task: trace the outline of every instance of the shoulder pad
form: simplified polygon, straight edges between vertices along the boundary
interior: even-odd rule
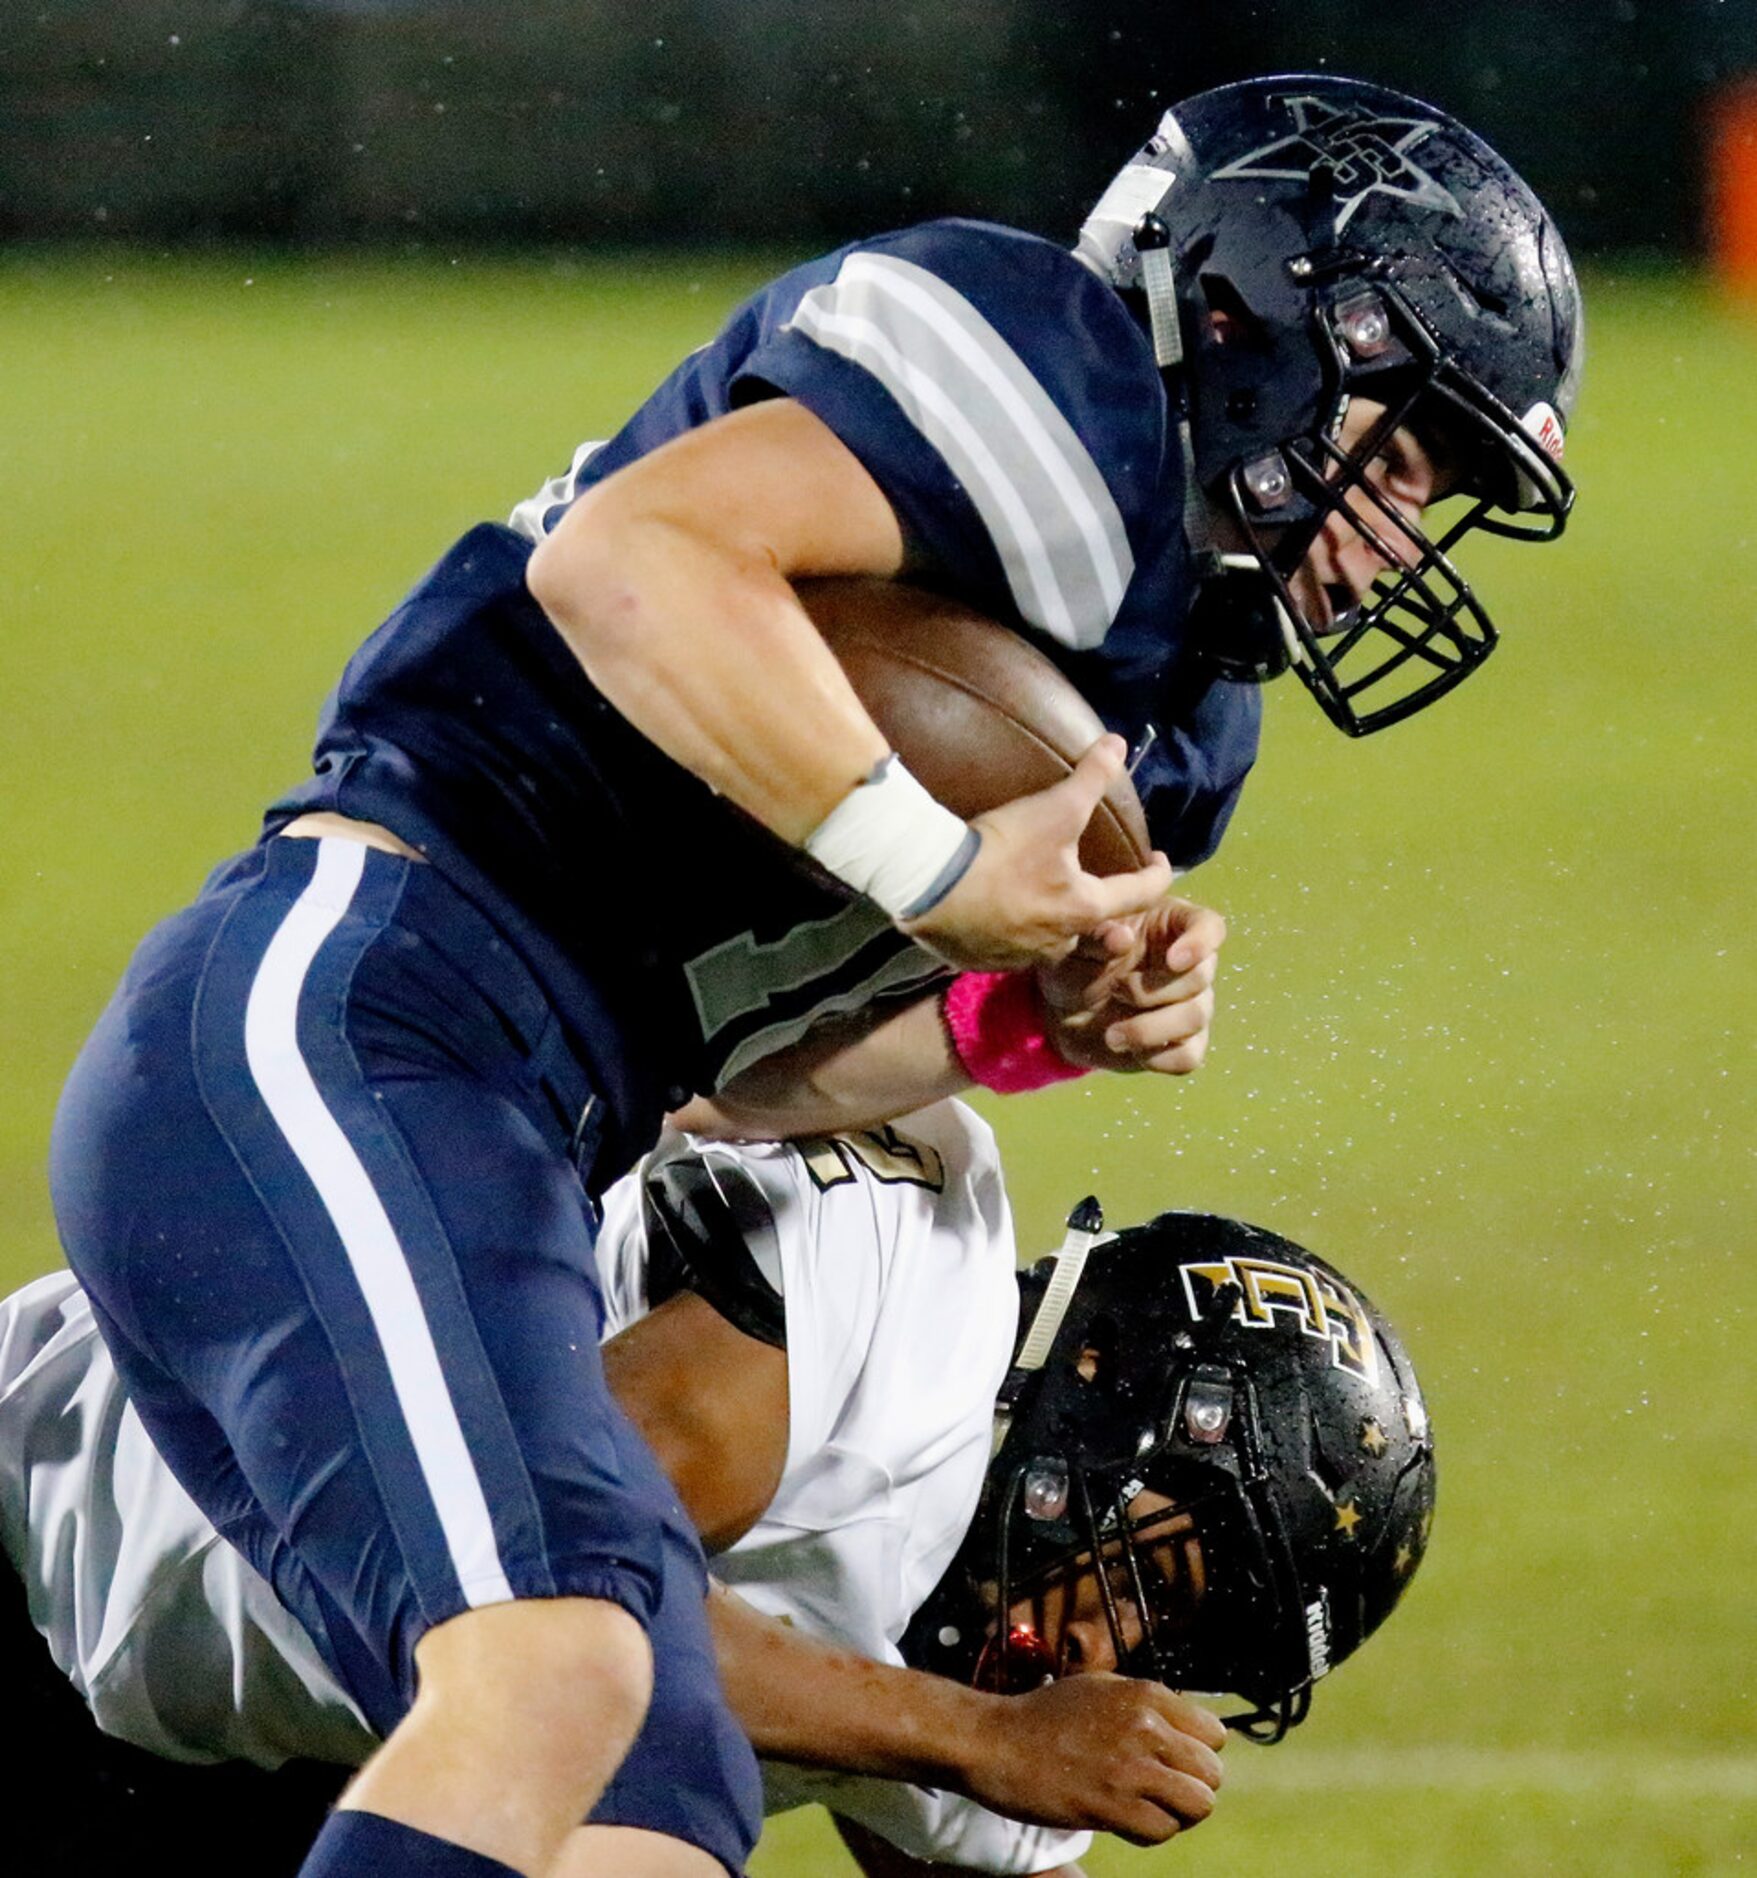
[[[775,1348],[786,1348],[785,1300],[769,1272],[780,1270],[776,1227],[769,1202],[754,1178],[731,1156],[717,1155],[711,1164],[700,1152],[691,1151],[653,1161],[642,1179],[642,1212],[647,1244],[647,1293],[654,1308],[682,1289],[692,1290],[740,1332]]]

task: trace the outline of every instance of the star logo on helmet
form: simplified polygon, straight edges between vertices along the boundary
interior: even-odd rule
[[[1465,212],[1451,192],[1417,162],[1411,152],[1442,128],[1436,120],[1385,116],[1335,106],[1313,96],[1283,98],[1296,127],[1290,134],[1250,152],[1214,172],[1214,180],[1280,180],[1310,182],[1317,168],[1327,165],[1333,175],[1337,206],[1335,228],[1339,237],[1361,205],[1375,194],[1388,195],[1417,206],[1461,218]]]

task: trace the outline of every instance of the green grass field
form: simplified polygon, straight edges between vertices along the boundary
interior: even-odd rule
[[[1402,1327],[1422,1369],[1440,1443],[1441,1503],[1432,1556],[1396,1622],[1319,1694],[1312,1722],[1279,1750],[1230,1749],[1232,1780],[1212,1824],[1158,1854],[1102,1846],[1093,1873],[1712,1873],[1757,1867],[1757,1286],[1751,865],[1757,848],[1757,662],[1750,645],[1757,578],[1757,321],[1670,275],[1594,280],[1587,399],[1569,455],[1585,493],[1563,544],[1473,557],[1507,640],[1488,670],[1429,717],[1351,746],[1293,689],[1272,694],[1265,755],[1224,853],[1192,885],[1234,920],[1213,1057],[1187,1084],[1090,1083],[990,1108],[1013,1159],[1024,1245],[1041,1250],[1068,1202],[1094,1187],[1119,1221],[1174,1203],[1234,1211],[1301,1238],[1357,1276]],[[0,1278],[14,1282],[57,1262],[41,1167],[57,1081],[145,924],[187,898],[211,861],[249,841],[259,804],[301,770],[312,718],[344,655],[459,528],[528,494],[585,435],[605,434],[760,270],[706,262],[156,260],[15,253],[0,261],[0,1067]],[[848,1870],[819,1816],[776,1824],[752,1869],[768,1878]]]

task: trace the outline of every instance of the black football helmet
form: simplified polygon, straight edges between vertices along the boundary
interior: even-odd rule
[[[1232,677],[1268,678],[1292,665],[1332,720],[1353,736],[1375,731],[1426,706],[1477,667],[1497,642],[1493,623],[1451,557],[1471,529],[1538,541],[1560,535],[1574,495],[1559,461],[1583,362],[1582,305],[1573,270],[1555,222],[1513,170],[1475,134],[1436,108],[1378,86],[1322,74],[1251,79],[1179,103],[1103,195],[1083,229],[1077,253],[1126,294],[1139,296],[1183,431],[1194,490],[1188,529],[1208,568],[1191,624],[1206,652]],[[1332,621],[1303,619],[1287,584],[1330,515],[1343,513],[1385,566],[1363,604],[1346,594]],[[1446,472],[1435,534],[1409,524],[1367,479],[1366,470],[1400,425],[1410,427]],[[1346,452],[1336,443],[1351,399],[1359,395],[1386,407],[1384,418]],[[1215,515],[1225,540],[1216,553],[1207,532]]]
[[[1046,1579],[1092,1559],[1120,1669],[1185,1689],[1236,1696],[1249,1706],[1228,1723],[1257,1740],[1277,1740],[1305,1716],[1315,1682],[1360,1646],[1401,1598],[1426,1549],[1436,1490],[1433,1443],[1421,1394],[1403,1345],[1370,1303],[1323,1259],[1267,1231],[1217,1216],[1174,1212],[1095,1244],[1096,1207],[1088,1201],[1060,1255],[1022,1276],[1022,1340],[996,1409],[996,1448],[977,1515],[954,1563],[905,1635],[907,1661],[987,1687],[1021,1689],[1055,1672],[1048,1645],[1008,1615]],[[1167,1515],[1135,1510],[1146,1489],[1175,1503],[1200,1548],[1200,1597],[1161,1571],[1153,1535]]]

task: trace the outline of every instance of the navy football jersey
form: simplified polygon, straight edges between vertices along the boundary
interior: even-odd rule
[[[753,400],[784,394],[808,406],[854,452],[894,506],[908,541],[910,576],[1022,626],[1142,757],[1134,772],[1155,840],[1181,868],[1203,859],[1218,841],[1257,746],[1256,689],[1213,678],[1183,640],[1193,575],[1183,533],[1184,462],[1147,337],[1117,294],[1068,251],[987,223],[940,221],[855,244],[788,272],[739,307],[716,339],[684,361],[608,443],[581,446],[569,470],[516,508],[507,527],[481,525],[451,549],[350,662],[320,724],[314,778],[272,807],[268,827],[319,807],[386,824],[453,876],[525,953],[611,1083],[603,1091],[624,1118],[645,1117],[686,1091],[712,1089],[830,1013],[917,991],[942,969],[865,901],[852,898],[662,755],[600,696],[524,586],[527,555],[582,490],[685,430]]]

